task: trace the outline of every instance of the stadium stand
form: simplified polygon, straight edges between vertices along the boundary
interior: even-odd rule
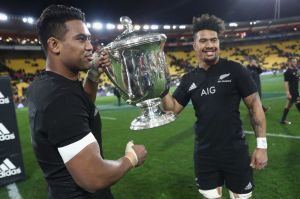
[[[300,34],[298,30],[300,29],[299,17],[274,20],[270,26],[270,21],[261,21],[254,26],[249,24],[249,22],[240,22],[238,28],[227,27],[227,31],[221,39],[221,56],[241,63],[247,66],[249,58],[254,58],[258,60],[264,70],[284,70],[288,57],[293,56],[300,59]],[[0,60],[0,76],[11,76],[13,87],[15,91],[15,97],[17,101],[22,100],[26,89],[37,73],[44,69],[45,61],[39,42],[31,26],[22,27],[22,31],[16,32],[15,28],[24,23],[18,18],[14,18],[9,22],[17,25],[3,23],[3,30],[0,30],[0,49],[1,53]],[[197,66],[197,59],[192,48],[193,37],[189,28],[182,30],[164,30],[168,38],[165,47],[166,60],[171,78],[177,84],[181,76]],[[99,90],[103,91],[103,95],[112,88],[112,83],[104,73],[100,78]],[[102,41],[107,43],[114,39],[117,32],[113,34],[110,33],[106,35],[103,31],[100,36],[91,29],[91,33],[95,35],[94,42],[98,41]],[[85,73],[81,72],[79,79],[84,80]]]
[[[256,58],[261,64],[264,70],[274,70],[274,68],[278,70],[284,68],[288,58],[291,56],[300,57],[300,53],[298,53],[300,49],[300,41],[296,39],[291,40],[273,41],[268,41],[252,44],[238,44],[240,45],[233,44],[224,46],[220,56],[237,61],[247,66],[249,58]],[[39,71],[44,70],[45,62],[41,54],[41,58],[23,58],[17,57],[14,58],[10,57],[6,59],[2,57],[3,62],[0,66],[0,75],[5,75],[10,74],[14,82],[16,82],[17,92],[17,96],[22,98],[24,96],[24,92],[33,78]],[[197,60],[191,46],[190,51],[176,50],[170,51],[166,50],[166,60],[172,80],[182,77],[181,76],[192,69],[197,66]],[[106,74],[101,74],[99,88],[107,87],[112,85]],[[80,79],[84,80],[85,73],[80,73]]]
[[[249,58],[256,58],[261,63],[262,67],[266,70],[271,70],[275,68],[279,70],[283,67],[285,67],[288,57],[293,56],[300,57],[299,51],[300,47],[300,43],[296,38],[291,40],[283,41],[267,41],[262,43],[252,44],[241,44],[237,45],[233,44],[230,46],[225,46],[221,52],[221,56],[225,58],[237,61],[247,66]],[[181,51],[171,52],[166,52],[167,58],[167,62],[170,69],[170,75],[181,75],[187,72],[197,65],[197,60],[192,50],[188,52]]]
[[[41,58],[37,59],[25,59],[18,58],[14,59],[6,59],[4,64],[11,69],[15,71],[24,70],[26,74],[27,73],[35,73],[40,70],[43,70],[45,65],[45,60]]]

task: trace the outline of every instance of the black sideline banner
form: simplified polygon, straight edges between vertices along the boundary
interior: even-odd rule
[[[24,179],[25,177],[23,161],[20,144],[15,109],[9,77],[0,77],[0,186],[12,183],[16,181]]]

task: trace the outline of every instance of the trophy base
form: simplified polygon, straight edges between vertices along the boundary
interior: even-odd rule
[[[142,109],[142,115],[134,119],[131,124],[130,129],[133,130],[139,130],[152,128],[164,125],[169,123],[175,120],[176,118],[175,114],[171,112],[163,112],[159,106],[160,104],[160,98],[156,98],[154,99],[149,99],[144,101],[137,104],[135,105]]]

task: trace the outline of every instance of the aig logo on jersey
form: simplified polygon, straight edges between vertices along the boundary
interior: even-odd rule
[[[230,73],[226,73],[228,74],[224,74],[220,75],[220,76],[217,82],[220,83],[228,83],[232,81],[233,80],[227,78],[230,76]]]
[[[216,92],[216,88],[213,86],[207,88],[206,89],[202,89],[201,94],[201,96],[206,95],[204,96],[208,95],[211,95],[215,93]]]
[[[9,104],[10,103],[9,98],[4,96],[0,90],[0,105],[3,104]]]
[[[21,170],[19,166],[19,168],[15,168],[17,167],[7,158],[0,164],[0,179],[2,178],[11,176],[16,175],[21,173]]]
[[[4,123],[0,123],[0,142],[10,140],[15,139],[15,135],[14,134],[9,132],[7,128],[2,124]]]

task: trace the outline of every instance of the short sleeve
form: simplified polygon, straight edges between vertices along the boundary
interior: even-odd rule
[[[288,72],[287,70],[284,74],[284,81],[290,81],[290,77]]]
[[[188,76],[186,75],[184,75],[181,80],[180,84],[176,89],[173,94],[173,96],[177,101],[180,104],[185,107],[188,103],[190,99],[190,94],[188,92]]]
[[[84,101],[81,97],[74,94],[67,93],[58,96],[49,104],[45,111],[45,121],[48,137],[49,142],[58,147],[64,146],[74,142],[82,138],[88,134],[91,130],[89,126],[89,116],[87,108]]]
[[[236,68],[236,74],[237,88],[242,98],[244,98],[256,92],[257,92],[257,87],[252,77],[251,76],[250,72],[246,68],[239,64],[238,64]]]

